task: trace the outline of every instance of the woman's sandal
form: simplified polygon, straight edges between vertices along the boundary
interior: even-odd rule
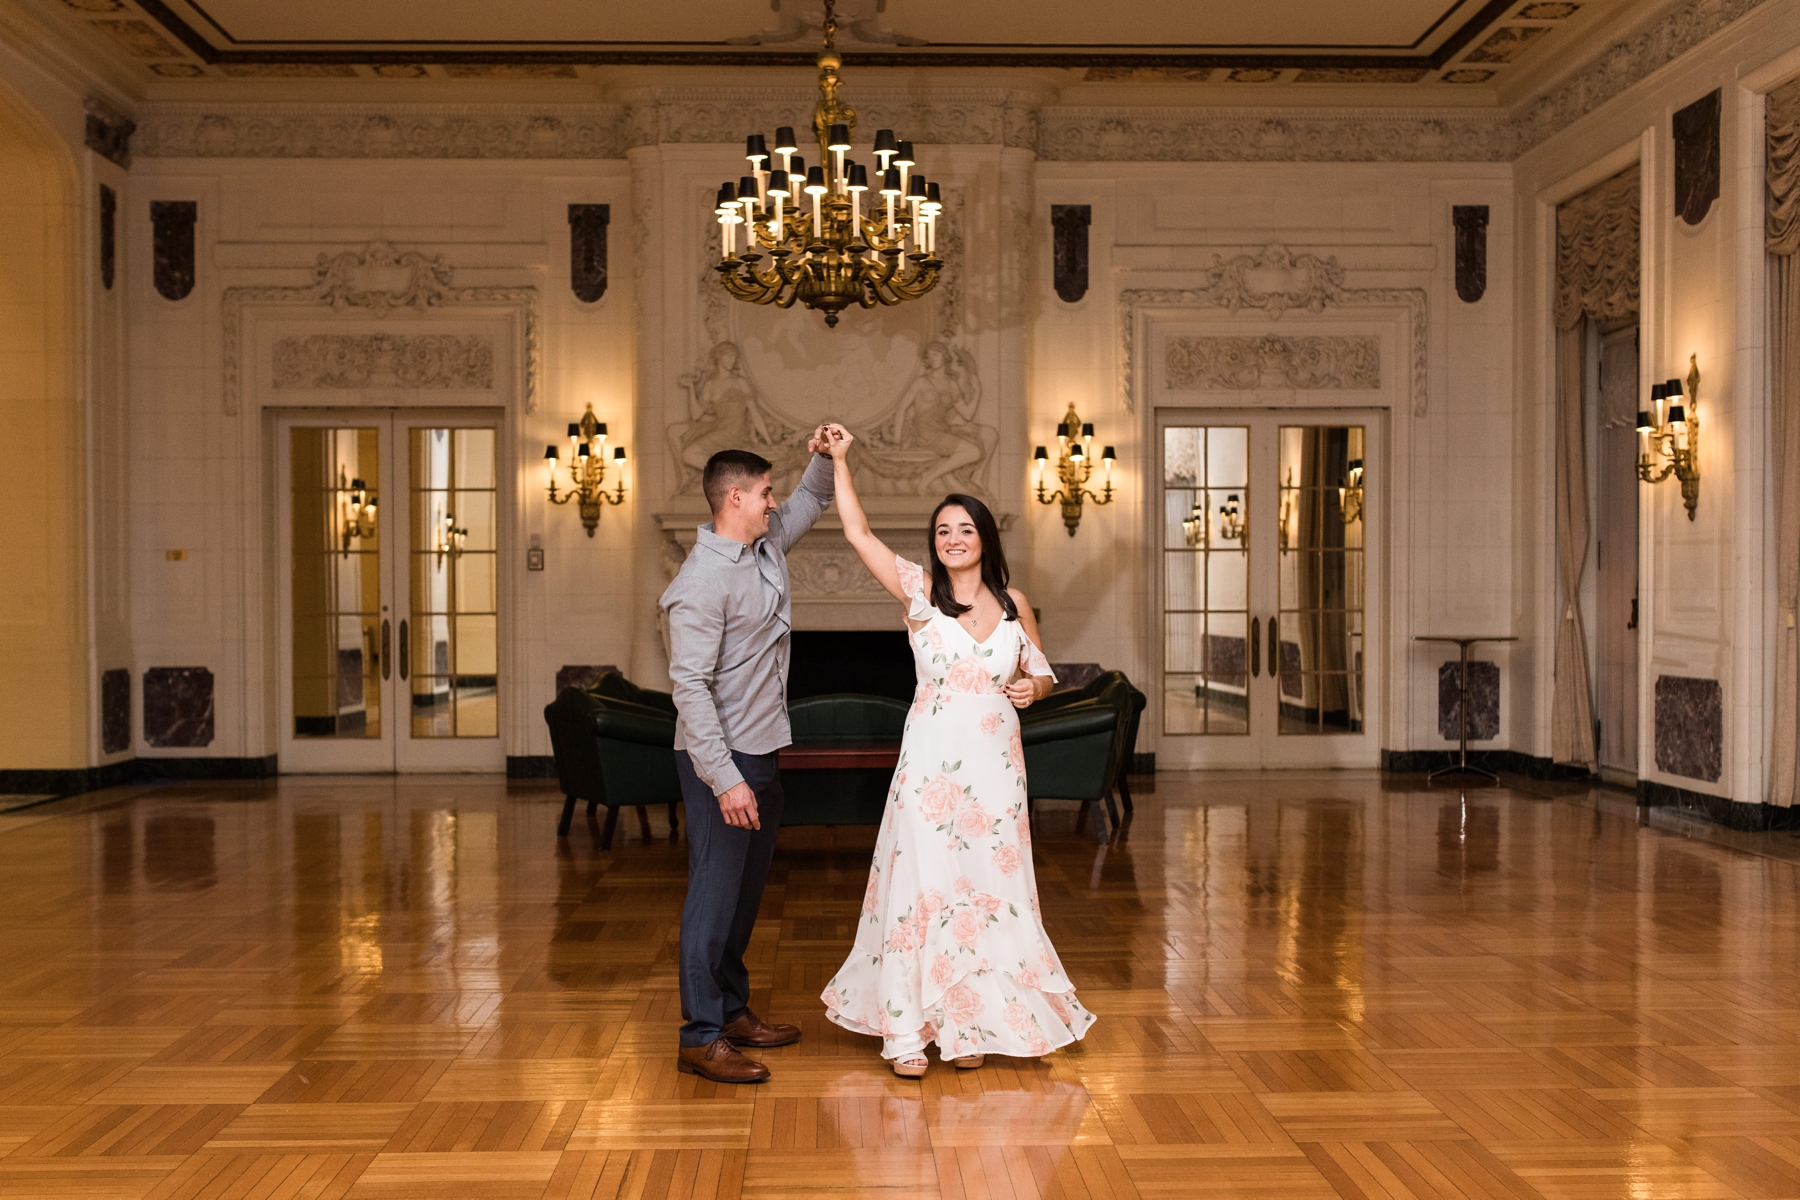
[[[957,1058],[952,1060],[953,1065],[960,1070],[972,1070],[978,1068],[983,1064],[985,1056],[981,1054]]]
[[[902,1058],[891,1060],[892,1071],[898,1076],[905,1078],[921,1078],[926,1074],[928,1067],[928,1060],[922,1055],[913,1055]]]

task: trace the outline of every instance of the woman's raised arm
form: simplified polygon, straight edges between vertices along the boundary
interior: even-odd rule
[[[893,596],[906,604],[910,599],[902,587],[895,553],[873,533],[855,488],[848,460],[854,438],[842,425],[831,424],[826,427],[830,443],[830,454],[834,461],[834,492],[846,538],[875,579]]]

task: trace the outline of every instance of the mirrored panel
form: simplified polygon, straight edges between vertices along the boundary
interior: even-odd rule
[[[1280,502],[1277,535],[1279,558],[1279,734],[1314,735],[1362,732],[1364,727],[1365,489],[1365,431],[1363,426],[1282,426],[1279,431]]]
[[[295,428],[290,431],[290,554],[292,622],[291,657],[293,735],[297,738],[379,739],[381,735],[381,550],[377,517],[381,505],[380,436],[376,428]]]

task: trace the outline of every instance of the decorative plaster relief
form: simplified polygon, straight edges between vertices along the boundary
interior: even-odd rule
[[[867,139],[879,128],[893,128],[899,137],[924,145],[1001,145],[1035,150],[1039,141],[1038,108],[1029,93],[1003,89],[934,88],[930,89],[858,88],[856,129]],[[741,143],[746,130],[809,126],[817,91],[810,88],[654,88],[638,92],[627,100],[626,139],[629,146],[677,143]]]
[[[615,159],[624,157],[623,108],[612,105],[548,106],[486,105],[235,105],[173,103],[145,105],[134,149],[141,157],[519,159]]]
[[[1359,336],[1294,336],[1271,335],[1243,337],[1173,337],[1165,345],[1165,387],[1171,390],[1252,390],[1266,386],[1299,389],[1378,389],[1380,385],[1380,348],[1378,338]]]
[[[437,334],[408,335],[372,334],[315,334],[278,339],[273,350],[273,386],[278,389],[349,389],[382,388],[466,390],[491,390],[495,387],[494,348],[490,339],[479,335]]]
[[[845,313],[846,322],[866,322],[852,338],[786,311],[735,302],[721,289],[709,250],[697,272],[699,309],[706,344],[694,371],[676,380],[689,396],[686,418],[668,426],[668,443],[679,477],[675,494],[697,494],[702,466],[715,451],[730,447],[752,450],[771,461],[778,492],[792,488],[807,463],[805,444],[814,425],[821,420],[839,420],[857,432],[861,449],[853,461],[866,495],[926,496],[951,491],[991,494],[998,431],[983,404],[982,384],[974,354],[960,341],[963,271],[949,271],[929,297],[896,307]],[[938,234],[940,254],[952,263],[966,261],[961,231],[962,189],[946,186]]]
[[[542,370],[539,328],[539,292],[533,285],[454,287],[454,270],[443,255],[427,256],[417,251],[399,252],[391,243],[377,240],[363,250],[319,254],[312,283],[298,286],[243,286],[226,288],[223,295],[223,335],[224,411],[236,416],[241,400],[240,348],[244,309],[251,305],[327,306],[340,313],[350,309],[368,309],[378,320],[399,307],[422,313],[451,305],[490,305],[514,307],[522,312],[525,334],[525,411],[536,412]]]
[[[1037,156],[1044,161],[1307,161],[1319,162],[1510,161],[1515,136],[1505,114],[1494,112],[1444,111],[1399,115],[1377,111],[1368,112],[1122,107],[1069,107],[1044,109]]]
[[[1413,346],[1411,380],[1413,412],[1422,417],[1427,405],[1427,295],[1423,288],[1351,288],[1344,285],[1344,270],[1335,257],[1324,258],[1308,253],[1296,254],[1277,242],[1254,254],[1239,254],[1228,260],[1216,255],[1203,286],[1192,288],[1126,289],[1120,296],[1120,350],[1121,388],[1128,410],[1136,412],[1135,350],[1141,313],[1150,308],[1179,309],[1221,308],[1230,313],[1253,309],[1278,320],[1291,308],[1319,314],[1331,307],[1405,307],[1409,313]]]

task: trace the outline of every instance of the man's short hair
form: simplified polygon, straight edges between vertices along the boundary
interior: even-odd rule
[[[703,474],[703,492],[713,513],[717,514],[724,503],[729,489],[735,486],[739,487],[770,472],[772,464],[760,455],[745,450],[727,449],[713,454],[706,463]]]

